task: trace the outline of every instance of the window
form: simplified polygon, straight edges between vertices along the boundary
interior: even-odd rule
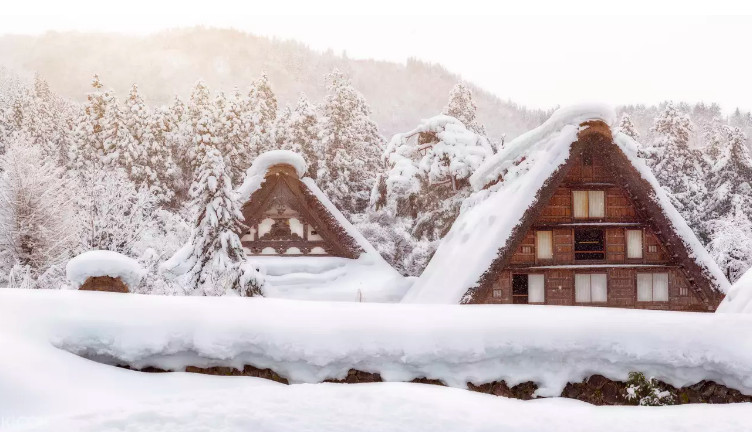
[[[657,253],[657,245],[649,245],[648,248],[648,252],[651,253]]]
[[[545,300],[545,292],[544,275],[540,274],[514,274],[512,282],[512,295],[514,304],[539,303],[543,303]]]
[[[604,232],[600,229],[579,229],[574,230],[575,242],[575,260],[601,260],[605,259]]]
[[[536,255],[538,259],[553,259],[553,240],[552,231],[536,231],[536,247],[537,255]]]
[[[607,274],[575,274],[575,301],[578,303],[603,303],[607,302]]]
[[[524,254],[531,254],[533,253],[533,249],[532,246],[531,246],[526,245],[521,247],[521,252]]]
[[[573,217],[577,219],[598,218],[605,218],[605,195],[604,191],[573,191]]]
[[[643,235],[642,230],[626,230],[627,254],[627,259],[638,259],[643,257]]]
[[[668,273],[637,273],[637,301],[644,302],[666,302],[669,300],[668,291]]]
[[[501,298],[502,296],[502,290],[500,289],[494,289],[493,292],[493,297],[496,298]]]

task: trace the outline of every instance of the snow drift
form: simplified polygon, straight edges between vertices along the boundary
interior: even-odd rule
[[[136,260],[116,252],[104,250],[94,250],[85,252],[71,259],[66,266],[66,276],[74,288],[79,288],[91,277],[109,276],[115,278],[120,278],[128,287],[133,288],[137,287],[141,280],[146,275],[146,271]]]
[[[511,386],[528,380],[538,383],[538,396],[558,396],[567,382],[577,382],[594,374],[624,381],[630,371],[640,371],[678,387],[709,379],[752,395],[752,331],[752,316],[737,314],[707,314],[572,307],[497,305],[396,305],[295,301],[258,298],[124,296],[90,292],[1,290],[0,295],[0,315],[42,342],[103,363],[181,370],[190,365],[200,367],[221,366],[270,368],[294,383],[320,382],[328,378],[343,378],[349,369],[380,373],[385,381],[406,381],[422,377],[438,379],[454,387],[504,380]]]

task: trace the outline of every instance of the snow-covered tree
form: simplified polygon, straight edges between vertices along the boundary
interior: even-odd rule
[[[137,188],[123,169],[114,168],[104,172],[94,167],[79,173],[79,183],[77,187],[77,220],[81,226],[80,247],[82,251],[96,249],[109,250],[133,256],[138,254],[132,249],[145,232],[153,229],[154,222],[153,212],[156,205],[156,197],[145,187]]]
[[[223,145],[221,151],[231,172],[233,184],[239,184],[243,179],[245,171],[249,168],[253,160],[253,153],[250,149],[250,139],[249,130],[245,127],[243,119],[246,114],[247,108],[239,91],[236,89],[232,97],[225,103],[224,108],[220,113],[221,125],[221,133],[223,137]]]
[[[78,243],[78,232],[70,186],[71,180],[66,179],[62,168],[57,165],[55,161],[45,156],[40,147],[29,143],[30,138],[17,136],[8,146],[4,155],[0,156],[0,244],[3,269],[6,273],[15,265],[19,265],[27,269],[32,278],[38,277],[52,266],[63,264]]]
[[[121,113],[114,95],[111,91],[105,91],[99,77],[95,75],[92,84],[93,90],[87,97],[87,101],[83,106],[76,122],[76,127],[69,154],[69,159],[72,170],[83,170],[90,166],[104,167],[109,166],[117,166],[120,162],[120,148],[129,145],[130,135],[125,127]]]
[[[218,148],[220,141],[217,124],[218,118],[216,107],[210,99],[210,95],[208,87],[200,80],[194,87],[188,106],[188,113],[191,124],[192,145],[187,150],[190,166],[184,167],[192,172],[202,163],[205,153],[211,148]]]
[[[721,124],[719,133],[710,146],[708,145],[707,158],[710,168],[707,180],[710,198],[707,202],[706,218],[711,219],[727,214],[733,211],[738,210],[748,215],[752,215],[752,156],[746,142],[746,138],[740,129]]]
[[[164,270],[175,275],[182,275],[191,294],[198,295],[221,295],[230,290],[234,290],[240,295],[252,296],[261,294],[260,279],[255,275],[259,270],[245,265],[245,254],[238,234],[245,229],[238,196],[232,188],[230,176],[222,156],[217,149],[207,148],[201,164],[195,173],[194,182],[191,188],[191,207],[195,213],[192,233],[189,242],[163,265]]]
[[[752,222],[748,213],[746,214],[737,207],[723,216],[708,222],[708,229],[711,240],[707,246],[710,254],[724,271],[728,279],[733,283],[748,269],[752,266]]]
[[[635,140],[638,140],[640,136],[629,114],[625,112],[622,115],[620,120],[619,127],[620,131]]]
[[[315,179],[317,177],[320,166],[324,163],[325,157],[321,137],[321,125],[314,105],[309,102],[305,95],[301,95],[298,100],[297,104],[291,114],[286,131],[287,140],[281,148],[291,150],[300,153],[304,157],[308,164],[308,176]]]
[[[449,96],[449,100],[447,105],[441,113],[456,118],[466,126],[470,130],[480,135],[485,135],[485,127],[479,123],[476,117],[477,113],[477,108],[472,96],[472,91],[463,83],[461,82],[456,84],[450,92]]]
[[[644,406],[657,406],[672,405],[676,403],[674,395],[663,387],[654,377],[646,378],[642,372],[630,372],[625,395],[627,401],[635,405]]]
[[[381,167],[380,158],[384,138],[379,134],[377,125],[370,118],[370,109],[363,96],[352,85],[347,77],[336,69],[327,76],[328,92],[321,105],[322,127],[322,140],[325,156],[326,171],[319,169],[319,178],[325,192],[338,208],[348,215],[362,212],[368,204],[371,189],[377,174]]]
[[[644,149],[644,154],[648,159],[649,164],[661,185],[669,191],[674,204],[684,217],[697,232],[701,229],[700,219],[703,212],[703,207],[707,199],[707,190],[703,181],[707,169],[701,154],[698,150],[690,148],[689,143],[693,127],[688,115],[680,111],[673,103],[669,102],[664,109],[655,120],[651,131],[655,134],[655,138],[649,146]]]
[[[247,109],[243,114],[243,126],[248,132],[250,136],[250,147],[254,160],[257,155],[272,149],[274,146],[274,139],[273,132],[276,121],[277,111],[278,106],[276,97],[271,88],[267,75],[264,72],[259,78],[252,83],[248,94],[246,103]]]

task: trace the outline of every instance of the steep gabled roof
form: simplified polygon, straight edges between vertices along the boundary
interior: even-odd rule
[[[246,220],[251,220],[270,205],[270,199],[282,193],[302,216],[315,226],[318,233],[331,248],[329,256],[288,256],[284,255],[252,256],[252,260],[262,266],[268,275],[264,296],[320,300],[377,301],[398,301],[409,282],[388,264],[362,234],[349,222],[311,178],[303,177],[308,167],[300,154],[284,150],[275,150],[260,155],[246,172],[245,180],[237,190],[240,200],[245,202],[242,211]]]
[[[644,160],[637,156],[637,144],[629,137],[611,129],[616,119],[614,111],[606,106],[588,105],[559,110],[544,124],[512,141],[506,148],[486,161],[470,179],[476,192],[467,199],[459,216],[437,250],[428,266],[402,301],[418,303],[469,303],[474,301],[476,291],[489,287],[491,279],[506,266],[515,249],[565,176],[569,163],[573,162],[586,146],[599,146],[610,161],[610,165],[635,202],[639,202],[638,212],[646,215],[657,236],[673,253],[700,298],[716,302],[719,294],[727,291],[728,281],[673,205]]]

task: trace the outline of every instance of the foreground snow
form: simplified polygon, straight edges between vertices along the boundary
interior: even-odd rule
[[[252,378],[195,377],[184,377],[185,381],[210,382],[219,387],[222,382],[239,381],[244,385],[212,390],[181,392],[170,396],[132,401],[98,410],[43,418],[29,418],[19,422],[17,430],[94,432],[120,430],[129,431],[239,431],[352,432],[365,431],[414,432],[499,431],[510,432],[565,431],[662,432],[673,430],[685,432],[700,431],[728,432],[746,430],[752,413],[752,406],[745,404],[720,406],[706,405],[663,407],[595,407],[581,402],[562,399],[523,401],[428,385],[403,383],[294,385],[266,384]]]
[[[288,386],[250,377],[223,377],[181,373],[157,374],[140,373],[94,362],[65,351],[84,351],[103,360],[118,357],[137,366],[150,364],[179,368],[185,365],[253,363],[261,367],[270,366],[297,382],[344,374],[350,367],[381,372],[386,379],[400,380],[422,375],[444,379],[452,385],[503,377],[511,383],[531,379],[548,384],[543,393],[554,394],[562,380],[598,373],[618,377],[630,370],[644,370],[674,383],[693,382],[702,376],[749,390],[752,364],[752,318],[747,315],[672,313],[587,308],[384,305],[286,301],[269,299],[172,297],[73,291],[36,291],[1,289],[0,294],[0,424],[1,430],[60,431],[130,430],[135,431],[477,431],[602,431],[743,431],[752,416],[752,405],[653,407],[596,407],[572,400],[552,399],[525,402],[445,387],[409,383],[343,384],[295,384]]]

